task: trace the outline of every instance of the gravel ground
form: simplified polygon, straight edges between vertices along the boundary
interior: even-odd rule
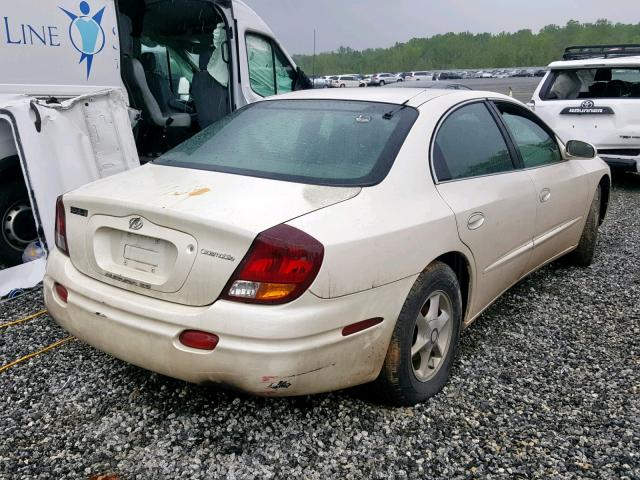
[[[551,265],[516,286],[464,333],[461,352],[448,386],[436,397],[418,407],[394,409],[374,404],[361,389],[296,399],[253,398],[173,380],[133,367],[74,341],[0,374],[0,478],[75,479],[114,472],[120,479],[209,478],[506,478],[545,478],[640,479],[640,216],[640,176],[627,176],[617,181],[607,222],[602,226],[597,258],[592,268],[580,269]],[[48,316],[0,331],[0,356],[3,363],[67,336]],[[13,320],[43,308],[39,291],[0,306],[2,322]]]

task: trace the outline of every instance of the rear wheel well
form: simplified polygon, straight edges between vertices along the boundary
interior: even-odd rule
[[[599,183],[600,189],[600,200],[601,198],[600,204],[599,223],[602,224],[605,218],[608,208],[610,193],[610,189],[611,181],[609,175],[604,175],[601,179]]]
[[[465,255],[459,252],[449,252],[437,258],[436,261],[441,261],[450,267],[454,272],[460,285],[461,295],[462,297],[463,323],[466,318],[468,312],[471,274],[470,264]]]

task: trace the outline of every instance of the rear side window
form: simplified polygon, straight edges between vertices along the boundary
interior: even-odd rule
[[[439,181],[444,181],[499,173],[513,170],[514,166],[506,142],[493,117],[484,103],[475,103],[459,108],[446,118],[439,129],[434,143],[433,154],[433,163],[436,176]]]
[[[628,68],[602,67],[600,68],[591,68],[558,70],[552,71],[546,89],[542,93],[541,97],[545,100],[565,100],[587,98],[640,98],[640,68]]]
[[[562,158],[559,147],[554,137],[530,112],[523,108],[513,104],[496,102],[496,104],[515,144],[519,151],[525,168],[537,167],[555,163],[561,161]]]
[[[399,110],[397,105],[368,102],[329,100],[275,100],[254,103],[224,118],[157,159],[157,164],[215,171],[319,185],[344,186],[364,186],[378,184],[387,174],[405,138],[418,115],[417,110],[407,107]],[[384,113],[394,111],[392,118],[384,118]]]
[[[264,97],[292,91],[296,73],[294,69],[288,61],[282,51],[269,39],[260,35],[252,34],[246,34],[246,41],[250,84],[253,91]]]

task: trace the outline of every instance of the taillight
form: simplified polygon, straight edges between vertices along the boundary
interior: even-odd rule
[[[62,196],[58,196],[56,204],[55,236],[55,243],[58,249],[68,256],[69,254],[66,233],[66,221],[65,210],[63,201]]]
[[[307,290],[317,275],[323,260],[324,248],[321,243],[306,233],[293,227],[282,224],[267,230],[257,236],[248,252],[234,273],[224,290],[222,298],[241,302],[267,304],[281,304],[294,300]]]

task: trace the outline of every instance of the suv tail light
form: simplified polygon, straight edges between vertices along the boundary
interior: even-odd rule
[[[223,292],[222,298],[241,302],[265,304],[281,304],[294,300],[304,293],[315,279],[322,263],[325,248],[319,241],[302,231],[288,225],[282,224],[262,232],[256,237],[249,250],[229,281]]]
[[[69,256],[68,246],[67,242],[66,231],[66,221],[65,210],[63,201],[62,196],[58,196],[56,203],[55,235],[55,243],[58,249],[62,251],[65,255]]]

